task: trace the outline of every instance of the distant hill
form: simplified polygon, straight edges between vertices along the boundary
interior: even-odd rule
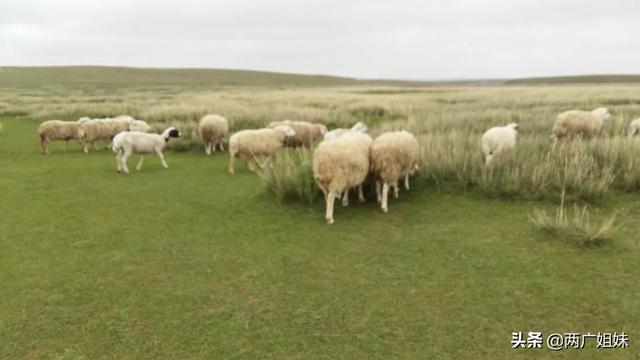
[[[355,85],[363,83],[356,79],[333,76],[319,75],[310,75],[255,71],[216,69],[171,69],[116,67],[92,66],[62,66],[58,67],[0,67],[0,86],[22,86],[27,87],[52,85],[75,86],[194,86],[200,87],[215,86],[251,85],[284,86],[332,86]]]
[[[620,74],[616,75],[584,75],[570,76],[548,77],[540,77],[530,78],[514,79],[506,81],[505,84],[510,85],[559,84],[587,84],[610,83],[640,83],[640,75],[629,75]]]

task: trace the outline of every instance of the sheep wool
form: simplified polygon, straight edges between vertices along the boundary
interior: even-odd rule
[[[371,147],[371,168],[373,175],[376,180],[376,188],[377,198],[384,212],[388,212],[388,192],[390,187],[394,187],[394,192],[396,199],[398,196],[398,183],[401,179],[405,178],[405,186],[407,190],[409,189],[408,178],[417,168],[417,163],[419,152],[419,145],[417,140],[414,135],[405,130],[385,133],[377,137],[374,141]]]
[[[313,170],[315,181],[324,194],[326,206],[325,219],[331,225],[334,221],[333,215],[335,198],[339,198],[348,189],[361,185],[365,180],[369,172],[370,160],[369,156],[372,140],[368,135],[354,132],[338,138],[321,142],[314,152],[313,157]]]
[[[487,165],[492,161],[493,157],[503,152],[511,149],[515,147],[516,143],[518,128],[518,124],[512,123],[505,126],[491,128],[484,133],[482,137],[482,149],[485,156],[485,164]]]
[[[234,159],[238,158],[245,163],[246,167],[253,171],[252,161],[257,161],[259,157],[267,157],[267,162],[271,161],[277,152],[283,147],[286,140],[289,137],[295,136],[295,130],[288,126],[277,126],[274,128],[245,130],[240,131],[231,136],[229,140],[229,171],[232,175],[235,171],[234,166]],[[261,168],[265,166],[258,163]]]
[[[368,130],[365,124],[361,122],[357,122],[353,127],[349,129],[343,128],[338,128],[330,131],[325,134],[324,135],[324,140],[329,140],[337,138],[342,136],[347,133],[351,131],[356,132],[366,133]]]
[[[138,171],[141,169],[145,154],[154,152],[159,157],[164,168],[169,168],[164,158],[162,151],[171,138],[177,138],[181,136],[180,131],[174,127],[169,127],[161,134],[152,134],[134,131],[128,131],[122,132],[116,135],[113,140],[112,149],[116,154],[117,168],[118,173],[122,171],[127,174],[130,173],[126,163],[132,153],[142,154],[136,168]]]
[[[295,135],[287,139],[284,146],[291,147],[302,147],[300,146],[310,147],[317,139],[322,139],[327,130],[325,125],[303,121],[298,121],[284,120],[282,121],[270,123],[267,127],[270,128],[274,128],[278,126],[289,126],[295,131]]]
[[[629,136],[635,136],[640,135],[640,118],[633,120],[630,125],[630,131]]]
[[[567,111],[559,114],[552,128],[552,138],[554,138],[554,145],[558,142],[566,138],[571,139],[578,137],[590,138],[599,134],[604,123],[609,120],[610,116],[609,112],[607,108],[598,108],[590,112],[578,110]]]
[[[51,140],[65,140],[65,149],[69,140],[74,139],[80,142],[84,135],[84,132],[81,126],[78,122],[72,121],[49,120],[40,124],[37,130],[40,140],[41,149],[43,154],[48,154],[48,145]]]
[[[229,132],[229,122],[223,116],[213,114],[211,115],[207,115],[200,119],[198,130],[200,137],[204,145],[206,154],[210,155],[212,151],[216,152],[216,146],[219,146],[220,150],[224,152],[224,141],[227,137]]]

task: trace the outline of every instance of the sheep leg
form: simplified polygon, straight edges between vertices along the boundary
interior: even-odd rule
[[[123,169],[124,173],[129,174],[129,170],[127,164],[128,158],[129,158],[131,154],[131,150],[129,149],[125,149],[121,157],[121,161],[122,171]]]
[[[335,193],[331,192],[327,192],[327,194],[325,198],[326,204],[326,213],[325,218],[328,224],[332,224],[334,221],[333,217],[334,203],[336,195]]]
[[[375,186],[376,188],[376,195],[377,203],[381,203],[381,185],[380,181],[376,180]]]
[[[117,170],[119,174],[122,170],[122,166],[121,164],[122,158],[122,152],[123,151],[119,150],[116,155]]]
[[[348,207],[349,205],[349,189],[347,188],[344,192],[342,198],[342,206],[344,207]]]
[[[358,198],[360,202],[365,202],[365,198],[363,192],[363,184],[359,184],[358,187]]]
[[[397,182],[393,185],[394,191],[394,198],[397,199],[399,198],[399,186]]]
[[[164,158],[162,151],[160,149],[156,149],[155,151],[158,157],[159,157],[164,168],[168,168],[168,166]]]
[[[219,142],[220,149],[223,153],[224,150],[224,144],[222,140]]]
[[[385,183],[382,186],[382,192],[381,207],[383,212],[388,212],[388,197],[389,185],[387,182],[383,182]]]
[[[211,155],[211,143],[205,143],[204,146],[205,147],[205,151],[206,155]]]
[[[48,142],[49,142],[47,138],[43,136],[41,136],[40,147],[41,145],[41,150],[43,154],[48,154]]]
[[[229,159],[229,163],[228,170],[230,174],[234,174],[234,162],[235,158],[234,154],[230,151],[229,154],[230,158]]]
[[[209,146],[210,146],[210,152],[216,152],[216,144],[215,142],[211,142]]]
[[[95,145],[95,141],[92,141],[91,144],[96,151],[99,151],[100,150],[96,144]]]
[[[404,185],[406,190],[408,191],[410,190],[409,179],[409,174],[407,174],[406,176],[405,174]]]
[[[140,171],[144,160],[144,155],[141,155],[138,163],[135,170]]]

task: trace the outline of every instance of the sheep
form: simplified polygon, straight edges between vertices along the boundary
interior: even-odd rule
[[[350,188],[360,187],[365,180],[369,172],[370,160],[370,149],[373,141],[369,135],[356,132],[352,132],[337,138],[321,142],[313,153],[313,172],[315,181],[324,194],[326,206],[325,218],[328,224],[332,224],[334,220],[333,215],[335,198],[338,198]],[[360,190],[361,201],[364,199]]]
[[[482,149],[486,159],[485,161],[485,165],[489,165],[493,158],[496,155],[509,150],[515,147],[518,130],[518,124],[512,123],[505,126],[493,127],[486,131],[482,136]]]
[[[630,131],[629,136],[632,137],[638,135],[640,135],[640,118],[633,120],[630,125]]]
[[[337,138],[351,131],[357,132],[366,133],[368,130],[365,124],[361,122],[357,122],[353,127],[349,129],[343,128],[338,128],[330,131],[325,134],[324,135],[324,140],[329,140]]]
[[[390,187],[394,187],[394,192],[395,198],[398,198],[399,188],[398,184],[400,180],[404,178],[406,190],[409,190],[408,178],[416,171],[418,167],[417,163],[419,151],[419,145],[417,140],[413,134],[403,130],[384,133],[375,139],[371,147],[371,170],[376,183],[376,190],[377,200],[381,205],[383,212],[388,212],[388,192]]]
[[[84,129],[84,152],[88,153],[89,143],[95,150],[99,150],[95,144],[95,141],[100,140],[110,140],[117,134],[124,131],[128,131],[151,132],[151,127],[144,121],[135,119],[127,115],[121,115],[114,118],[92,119],[85,117],[79,119],[78,121]],[[108,147],[113,146],[110,143]]]
[[[243,130],[238,132],[231,136],[229,140],[229,173],[234,174],[234,160],[236,157],[243,161],[249,170],[254,170],[251,164],[251,160],[258,161],[257,156],[267,156],[267,164],[275,156],[276,152],[282,148],[287,139],[295,135],[295,130],[289,126],[277,126],[274,128]],[[265,166],[258,164],[261,169]]]
[[[124,171],[127,175],[129,172],[127,165],[127,161],[132,153],[142,154],[136,168],[137,172],[141,169],[145,154],[153,152],[159,157],[164,168],[168,168],[163,155],[162,151],[171,138],[177,138],[181,136],[180,131],[174,127],[169,127],[161,134],[153,134],[135,131],[129,131],[121,132],[114,137],[113,141],[112,150],[116,153],[117,169],[118,172]]]
[[[303,121],[298,121],[284,120],[277,122],[272,122],[266,127],[270,128],[274,128],[278,126],[289,126],[295,131],[295,135],[287,139],[284,146],[291,147],[310,147],[316,140],[321,139],[327,131],[327,129],[325,125]]]
[[[49,120],[40,124],[37,130],[40,140],[41,149],[43,154],[48,154],[48,145],[51,140],[65,140],[65,151],[69,140],[73,139],[78,140],[81,144],[81,140],[84,136],[84,131],[79,123],[72,121]]]
[[[216,146],[219,145],[221,151],[224,151],[224,146],[223,142],[229,134],[229,123],[225,118],[219,115],[207,115],[200,119],[198,131],[205,148],[205,154],[210,155],[212,151],[216,152]]]
[[[610,116],[609,112],[607,108],[598,108],[590,112],[578,110],[567,111],[559,114],[552,128],[552,137],[554,140],[554,146],[560,141],[566,138],[571,139],[575,137],[581,137],[590,138],[598,134],[605,122],[609,120]]]

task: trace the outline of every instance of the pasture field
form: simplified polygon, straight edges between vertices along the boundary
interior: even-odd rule
[[[0,359],[180,358],[473,359],[637,359],[640,317],[640,172],[636,140],[626,137],[626,123],[640,115],[640,87],[633,85],[442,87],[344,86],[301,87],[287,86],[155,86],[118,87],[89,84],[54,86],[25,83],[0,89]],[[235,130],[259,126],[283,118],[322,121],[335,128],[364,119],[374,135],[388,129],[405,128],[417,134],[422,146],[421,170],[410,192],[402,192],[399,200],[390,199],[390,212],[384,215],[373,200],[336,209],[334,225],[325,224],[322,197],[299,198],[295,189],[310,185],[293,181],[278,200],[259,177],[240,166],[233,177],[227,173],[227,153],[206,157],[193,132],[197,119],[208,111],[229,117]],[[40,155],[35,128],[44,119],[74,120],[81,116],[111,116],[125,113],[160,127],[176,123],[188,134],[164,153],[170,168],[164,170],[157,159],[149,156],[142,170],[126,176],[116,173],[114,153],[106,150],[83,155],[77,143],[51,145],[49,156]],[[535,209],[555,211],[563,189],[570,204],[587,205],[594,223],[619,211],[621,226],[602,247],[586,248],[544,234],[529,221]],[[590,108],[609,106],[613,117],[600,139],[564,147],[555,154],[550,152],[549,130],[557,112],[573,108]],[[585,350],[511,349],[511,333],[515,331],[568,332],[626,332],[629,336],[629,349],[602,350],[590,342]],[[519,149],[489,169],[482,167],[479,138],[485,128],[510,122],[521,124]],[[128,163],[133,170],[137,155]],[[277,166],[292,166],[287,160]]]

